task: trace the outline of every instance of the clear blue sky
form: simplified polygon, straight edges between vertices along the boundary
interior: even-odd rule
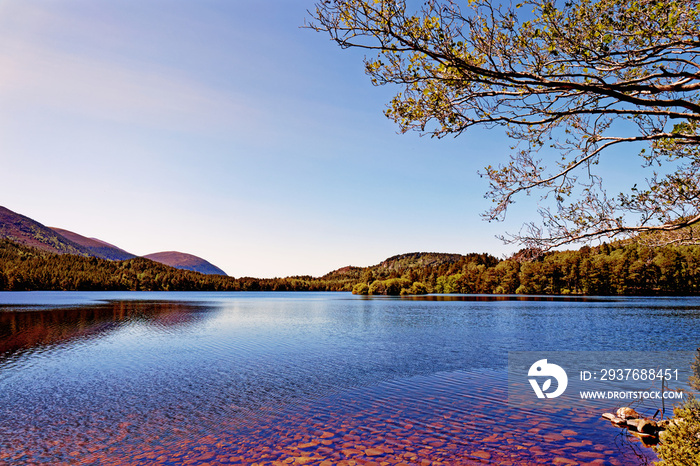
[[[362,52],[341,50],[325,36],[300,27],[313,1],[207,0],[190,1],[0,0],[0,204],[44,223],[108,241],[138,255],[173,249],[202,256],[231,275],[268,277],[301,274],[320,275],[344,265],[374,265],[390,255],[412,251],[487,252],[499,256],[516,250],[493,237],[504,231],[517,231],[521,223],[536,214],[531,201],[517,203],[506,223],[486,223],[479,216],[489,205],[482,197],[488,184],[476,174],[481,167],[506,160],[509,143],[499,131],[476,130],[456,139],[440,140],[397,134],[397,127],[382,115],[386,104],[397,89],[373,87],[363,71]]]

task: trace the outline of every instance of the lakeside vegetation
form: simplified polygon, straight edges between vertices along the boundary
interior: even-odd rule
[[[670,245],[659,247],[649,247],[634,241],[623,241],[571,251],[548,252],[531,261],[523,254],[502,260],[487,254],[468,254],[411,253],[392,257],[377,265],[369,267],[344,267],[321,277],[301,276],[267,279],[246,277],[236,278],[219,275],[207,275],[169,267],[143,258],[115,261],[64,254],[54,254],[0,239],[0,290],[53,290],[194,291],[352,291],[358,294],[386,294],[391,295],[437,293],[618,295],[691,295],[700,292],[700,246]]]
[[[660,434],[661,442],[654,448],[661,461],[655,464],[667,466],[683,466],[700,464],[700,402],[693,394],[689,394],[684,402],[675,408],[673,419],[665,431]],[[691,366],[693,374],[690,378],[689,383],[693,390],[700,391],[700,347]]]

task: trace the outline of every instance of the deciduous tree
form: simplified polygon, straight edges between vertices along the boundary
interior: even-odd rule
[[[413,130],[436,137],[459,135],[476,125],[502,128],[515,143],[509,159],[487,165],[482,174],[491,181],[487,195],[495,204],[484,216],[490,220],[501,220],[518,195],[535,191],[541,194],[540,220],[503,239],[524,243],[528,247],[549,248],[572,242],[647,232],[661,232],[646,238],[664,242],[697,243],[695,226],[700,223],[700,68],[700,2],[696,0],[523,0],[517,4],[499,0],[429,0],[420,3],[404,0],[326,0],[317,4],[308,27],[328,33],[341,47],[367,49],[366,70],[374,84],[401,86],[385,113],[398,124],[402,132]],[[630,154],[625,163],[647,166],[648,172],[633,187],[613,193],[598,164],[604,157],[618,157]]]

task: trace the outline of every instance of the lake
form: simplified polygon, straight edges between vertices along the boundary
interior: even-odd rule
[[[647,464],[655,458],[652,450],[599,416],[622,404],[608,401],[563,407],[539,406],[533,393],[530,405],[518,406],[508,403],[508,352],[525,351],[695,351],[700,339],[700,298],[531,298],[500,296],[361,297],[343,293],[3,292],[0,301],[0,464],[36,463],[55,464],[378,464],[585,464],[608,465]],[[638,410],[651,417],[654,406],[640,405]]]

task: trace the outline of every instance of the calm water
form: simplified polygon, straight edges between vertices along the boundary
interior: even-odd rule
[[[599,417],[604,406],[549,410],[508,407],[506,370],[509,351],[695,350],[700,342],[700,300],[691,298],[542,300],[490,299],[479,297],[374,298],[369,299],[344,293],[100,293],[36,292],[0,294],[0,464],[432,464],[644,464],[655,457],[652,451]]]

